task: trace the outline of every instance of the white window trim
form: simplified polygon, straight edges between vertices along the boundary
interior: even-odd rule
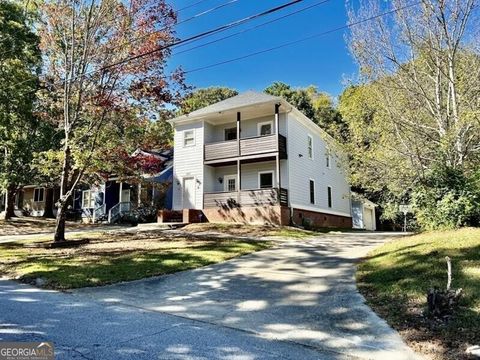
[[[91,209],[91,207],[90,206],[88,207],[85,206],[85,198],[84,193],[89,193],[88,200],[88,201],[90,205],[92,195],[92,190],[83,190],[82,193],[82,209]]]
[[[45,202],[45,187],[36,187],[35,189],[34,187],[33,196],[33,202],[36,203],[41,203]],[[35,191],[38,190],[42,190],[43,188],[43,193],[42,200],[36,201],[35,198]]]
[[[274,132],[274,128],[273,121],[264,121],[266,122],[261,122],[257,124],[257,134],[258,136],[262,136],[261,133],[261,127],[264,125],[271,125],[271,127],[272,131],[270,135],[272,135],[276,132]],[[269,136],[267,135],[262,135],[265,136]]]
[[[183,147],[190,147],[195,146],[196,140],[195,133],[195,129],[190,129],[188,130],[184,130],[183,133]],[[192,132],[193,136],[192,134],[193,139],[193,143],[189,145],[187,145],[185,139],[186,141],[186,135],[188,132]]]
[[[224,190],[225,192],[230,191],[237,191],[238,182],[237,180],[237,176],[235,175],[224,175],[223,180],[224,186]],[[233,179],[235,180],[235,189],[233,190],[228,190],[228,180],[230,180]]]
[[[314,160],[314,149],[313,140],[313,136],[309,134],[307,134],[307,155],[309,159]],[[311,142],[311,156],[309,152],[310,147],[309,144],[309,139]]]
[[[268,188],[261,188],[261,175],[266,174],[272,174],[272,188],[274,188],[275,182],[275,177],[273,169],[268,171],[259,171],[258,174],[258,189],[270,189]]]
[[[327,185],[327,209],[332,209],[334,204],[333,203],[333,187],[331,185]],[[331,199],[331,205],[333,206],[329,206],[328,199],[328,189],[330,189]]]
[[[309,179],[309,187],[308,191],[309,197],[309,204],[312,205],[316,205],[317,201],[316,190],[316,184],[314,179],[310,178]],[[314,200],[313,204],[311,201],[310,194],[310,183],[313,182],[313,186]]]
[[[326,162],[326,168],[331,169],[331,161],[332,163],[331,153],[329,148],[326,148],[325,160]]]

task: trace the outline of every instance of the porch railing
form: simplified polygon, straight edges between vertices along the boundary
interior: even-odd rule
[[[98,207],[93,210],[92,219],[93,223],[96,223],[97,220],[102,218],[105,214],[106,216],[106,204],[104,204]]]
[[[204,208],[227,207],[234,208],[232,207],[249,206],[264,206],[268,205],[270,206],[277,205],[288,206],[288,190],[283,188],[269,188],[267,189],[254,189],[229,192],[220,192],[204,193]]]
[[[111,223],[115,222],[122,214],[130,212],[132,207],[131,202],[120,202],[112,207],[109,211],[108,216],[108,222]]]

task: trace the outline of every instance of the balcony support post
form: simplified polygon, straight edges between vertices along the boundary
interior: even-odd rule
[[[278,196],[280,200],[280,191],[281,183],[280,166],[279,145],[279,111],[280,103],[276,104],[275,105],[275,123],[276,145],[276,157],[275,155],[276,163],[276,186],[278,190]]]
[[[237,203],[240,204],[240,195],[241,185],[241,166],[240,159],[237,159],[237,177],[236,181],[237,193]],[[237,141],[237,152],[238,156],[241,156],[240,133],[241,135],[241,112],[237,112],[237,137],[236,135]]]

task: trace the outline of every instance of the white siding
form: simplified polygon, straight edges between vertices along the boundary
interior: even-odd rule
[[[346,216],[350,216],[350,198],[349,200],[350,189],[343,171],[336,155],[331,153],[330,168],[326,167],[326,154],[327,148],[325,142],[318,132],[302,123],[295,115],[289,114],[287,122],[288,132],[287,145],[289,169],[289,196],[290,202],[293,207],[333,214]],[[315,204],[310,204],[309,187],[309,179],[315,180]],[[309,159],[308,155],[307,144],[308,135],[312,136],[313,140],[313,159]],[[327,189],[329,185],[332,189],[332,208],[328,207]]]
[[[205,125],[205,143],[219,142],[225,140],[225,129],[232,128],[236,128],[236,119],[232,119],[232,122],[215,126],[207,123]],[[254,137],[258,135],[257,124],[263,122],[272,121],[273,125],[274,133],[275,131],[275,117],[272,113],[272,115],[251,119],[245,120],[241,120],[241,138]],[[286,114],[281,112],[279,121],[280,125],[280,134],[286,135]]]
[[[182,186],[184,178],[192,177],[196,180],[195,191],[195,209],[201,209],[203,205],[203,185],[204,187],[203,161],[204,129],[202,120],[191,124],[181,125],[176,125],[174,133],[174,170],[173,193],[173,209],[178,210],[182,209]],[[194,146],[190,146],[184,147],[184,130],[194,130],[195,142]]]
[[[259,188],[258,179],[258,173],[262,171],[273,171],[274,175],[274,187],[276,178],[275,171],[275,161],[269,161],[265,162],[260,162],[256,163],[242,164],[241,176],[242,184],[242,190],[257,189]],[[236,164],[232,166],[216,167],[205,166],[205,175],[209,172],[213,172],[213,186],[208,186],[209,191],[205,190],[207,192],[215,192],[224,191],[224,184],[219,182],[217,178],[222,178],[226,175],[237,175],[237,169]],[[285,188],[287,187],[287,180],[286,175],[288,171],[286,161],[281,161],[281,178],[282,182],[281,186]],[[207,183],[206,188],[207,190]]]

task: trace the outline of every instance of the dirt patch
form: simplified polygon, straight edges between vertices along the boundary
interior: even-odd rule
[[[0,236],[19,235],[24,235],[42,233],[53,232],[55,227],[55,220],[51,219],[30,217],[23,217],[19,218],[13,218],[7,221],[3,220],[0,220]],[[78,222],[67,221],[66,226],[67,230],[79,230],[90,229],[100,226],[97,224],[85,224]]]

